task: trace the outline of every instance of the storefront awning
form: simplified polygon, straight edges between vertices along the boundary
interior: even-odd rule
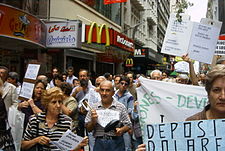
[[[45,34],[46,36],[45,30],[46,28],[44,23],[38,18],[24,11],[5,4],[0,4],[0,42],[0,46],[1,48],[14,49],[27,48],[31,49],[36,48],[44,48],[45,46]]]

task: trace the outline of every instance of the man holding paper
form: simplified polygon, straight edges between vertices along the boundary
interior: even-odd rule
[[[85,124],[87,128],[88,132],[94,130],[94,136],[96,139],[94,147],[94,151],[124,151],[125,149],[125,145],[124,143],[123,136],[121,136],[131,128],[131,122],[128,115],[127,110],[123,104],[113,99],[114,91],[112,82],[108,81],[103,81],[100,85],[100,89],[101,101],[96,103],[93,107],[91,111],[89,111],[87,115],[85,120]],[[122,127],[115,128],[115,130],[111,130],[108,132],[104,131],[107,124],[113,120],[118,120],[122,123]]]

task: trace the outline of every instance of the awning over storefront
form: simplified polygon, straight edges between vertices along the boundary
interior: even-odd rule
[[[18,9],[4,4],[0,4],[0,45],[2,48],[13,49],[27,48],[31,49],[38,48],[45,48],[45,26],[43,22],[41,20],[34,16],[30,14]]]

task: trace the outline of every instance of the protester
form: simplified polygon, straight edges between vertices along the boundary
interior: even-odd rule
[[[222,64],[218,64],[210,71],[209,72],[206,76],[205,90],[207,91],[209,103],[204,109],[204,110],[186,119],[187,121],[194,120],[199,120],[216,119],[225,118],[225,65]]]
[[[19,82],[19,74],[16,72],[9,72],[8,76],[7,81],[8,82],[12,84],[16,87],[17,95],[19,95],[21,88],[21,84]]]
[[[65,72],[62,73],[63,82],[66,82],[67,78],[67,73]]]
[[[10,83],[9,83],[6,81],[8,76],[8,71],[9,71],[7,67],[3,66],[0,66],[0,78],[2,79],[3,83],[3,93],[2,97],[4,101],[6,108],[7,112],[9,111],[9,107],[12,105],[16,105],[15,106],[17,105],[17,100],[18,96],[16,91],[16,87]]]
[[[121,77],[121,75],[117,74],[119,75],[115,75],[114,82],[114,89],[115,91],[119,89],[119,84]]]
[[[72,89],[72,88],[71,84],[70,84],[66,82],[62,82],[60,86],[61,89],[64,93],[65,97],[63,102],[62,109],[63,113],[71,117],[73,121],[73,126],[76,128],[78,127],[78,103],[76,99],[74,97],[70,96]],[[73,131],[77,131],[75,130],[77,129],[73,129]]]
[[[50,80],[50,88],[55,87],[55,84],[54,86],[53,80],[57,74],[58,75],[60,73],[58,68],[57,67],[53,67],[55,68],[52,68],[52,80]]]
[[[49,85],[47,76],[43,75],[38,75],[37,79],[35,80],[40,80],[45,83],[46,87],[46,89],[47,89],[51,88],[50,83]]]
[[[73,94],[79,103],[78,110],[79,111],[78,118],[79,122],[78,123],[78,127],[77,132],[79,136],[85,136],[85,126],[84,128],[86,113],[87,115],[87,110],[84,106],[83,101],[86,100],[90,105],[91,106],[99,101],[100,101],[100,99],[99,95],[95,90],[92,86],[91,88],[88,78],[84,78],[84,76],[79,76],[80,80],[80,87],[76,88],[75,92]],[[89,140],[89,146],[91,151],[93,150],[94,143],[94,139],[91,132],[89,134],[88,132]],[[79,75],[82,75],[81,71]]]
[[[107,79],[103,76],[100,76],[96,78],[95,85],[96,86],[95,91],[98,92],[99,92],[100,88],[100,83],[106,80]]]
[[[126,72],[126,76],[130,79],[130,83],[127,90],[131,93],[134,99],[135,102],[137,99],[137,94],[136,87],[137,87],[135,83],[134,82],[134,74],[132,72],[128,72],[127,74]]]
[[[62,106],[64,97],[64,95],[60,88],[56,87],[44,91],[41,102],[42,104],[45,108],[45,112],[33,115],[31,117],[25,131],[22,142],[22,149],[26,150],[27,149],[38,146],[40,150],[60,151],[62,149],[58,149],[55,145],[50,142],[54,141],[58,141],[61,137],[68,129],[72,130],[72,119],[68,116],[64,114],[61,113]],[[74,150],[78,151],[82,146],[87,144],[87,138],[85,138],[81,144]]]
[[[2,99],[3,93],[3,82],[0,77],[0,122],[1,120],[0,125],[0,150],[9,151],[14,151],[15,149],[15,148],[12,137],[10,129],[7,128],[7,124],[8,124],[7,122],[8,116],[5,104],[3,98]]]
[[[204,73],[200,73],[198,77],[198,85],[201,86],[205,86],[206,78],[206,74]]]
[[[43,107],[41,103],[41,99],[43,91],[44,89],[45,91],[46,87],[45,83],[41,80],[37,80],[34,87],[32,99],[31,97],[30,99],[25,101],[25,100],[19,103],[18,108],[20,110],[25,114],[24,125],[24,130],[26,127],[28,122],[31,115],[42,112],[44,108]]]
[[[73,82],[73,86],[74,88],[80,86],[80,80],[78,79],[74,79]]]
[[[131,115],[132,127],[133,125],[132,129],[133,127],[133,138],[132,136],[133,140],[132,138],[133,149],[136,149],[138,146],[139,145],[143,143],[142,136],[142,132],[139,118],[138,109],[138,105],[139,107],[138,101],[134,101],[134,106],[133,113]]]
[[[188,54],[185,55],[184,56],[183,54],[182,59],[188,63],[189,65],[189,69],[191,84],[194,85],[198,85],[198,79],[194,69],[193,60],[191,60],[188,56]]]
[[[188,84],[189,82],[189,78],[187,74],[179,74],[176,79],[176,82],[182,84]]]
[[[62,75],[59,74],[55,76],[53,80],[54,85],[58,87],[60,87],[61,83],[63,82],[63,78]]]
[[[112,74],[108,72],[103,75],[107,80],[112,81]]]
[[[153,80],[159,80],[159,82],[162,78],[162,72],[159,70],[153,70],[150,74],[150,78]]]
[[[75,79],[79,79],[78,78],[74,76],[74,69],[71,65],[69,68],[68,66],[67,72],[68,74],[66,82],[71,83],[69,84],[73,84],[73,80]]]
[[[119,89],[115,92],[114,96],[113,96],[115,100],[119,101],[120,103],[124,104],[124,105],[128,111],[129,116],[131,116],[131,113],[134,107],[133,105],[134,101],[134,97],[132,95],[128,90],[128,86],[130,85],[130,79],[128,77],[124,76],[120,79]],[[125,142],[125,149],[126,147],[125,151],[129,151],[133,150],[130,148],[132,148],[131,143],[131,137],[130,133],[126,132],[128,133],[124,133],[123,137]]]
[[[125,107],[123,104],[113,99],[114,91],[112,82],[105,80],[107,81],[103,81],[100,85],[100,89],[101,101],[97,102],[88,113],[85,120],[85,123],[88,131],[90,131],[94,130],[94,137],[96,138],[94,147],[94,151],[125,151],[125,146],[124,141],[122,136],[125,132],[129,131],[131,127],[131,123]],[[108,132],[105,132],[103,127],[99,124],[97,119],[102,117],[98,117],[97,110],[111,110],[119,112],[119,120],[122,122],[123,126],[121,127],[116,128],[116,131],[112,130]]]

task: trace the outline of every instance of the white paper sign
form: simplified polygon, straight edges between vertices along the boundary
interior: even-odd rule
[[[28,64],[27,70],[25,74],[25,77],[23,78],[29,79],[36,80],[36,78],[38,74],[40,66],[39,64]]]
[[[119,113],[120,112],[109,109],[105,109],[107,110],[96,110],[98,117],[98,123],[103,127],[105,127],[110,121],[115,120],[119,120]]]
[[[179,61],[181,62],[177,62],[174,66],[176,72],[182,72],[189,73],[189,64],[185,61]]]
[[[52,144],[56,145],[59,149],[63,151],[67,151],[75,149],[81,142],[83,139],[83,138],[77,135],[72,132],[70,131],[72,130],[67,130],[60,139],[56,142],[52,142]]]
[[[211,64],[214,54],[216,47],[217,41],[219,36],[220,28],[209,25],[205,25],[200,23],[194,23],[193,25],[193,29],[191,39],[189,46],[188,52],[189,56],[191,59],[200,61],[204,63]]]
[[[18,96],[29,99],[32,98],[33,91],[34,87],[35,84],[26,82],[23,82],[22,87],[20,93],[20,95]]]
[[[190,58],[204,63],[211,64],[214,53],[216,48],[216,44],[218,39],[222,23],[220,22],[204,18],[201,21],[201,23],[193,22],[184,17],[182,18],[182,22],[178,22],[174,14],[171,14],[171,15],[164,40],[161,52],[167,54],[176,56],[180,56],[184,55],[188,53]]]
[[[189,16],[183,16],[182,18],[182,22],[178,22],[175,14],[171,14],[166,32],[161,52],[167,54],[177,56],[181,56],[187,53],[189,43],[191,35],[192,27],[192,23],[189,19]]]
[[[200,111],[204,108],[208,101],[207,94],[204,87],[196,86],[181,84],[152,80],[146,78],[140,77],[139,79],[141,83],[141,87],[137,89],[138,100],[140,109],[140,122],[142,126],[145,124],[174,122],[183,121],[188,117]]]

